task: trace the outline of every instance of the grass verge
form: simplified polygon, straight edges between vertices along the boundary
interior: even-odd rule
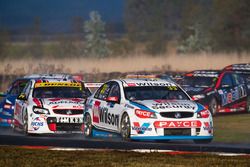
[[[249,127],[250,115],[249,113],[247,114],[225,114],[214,117],[214,140],[212,140],[216,142],[231,143],[246,143],[250,144],[250,131]]]
[[[195,154],[173,155],[162,153],[141,153],[131,152],[109,151],[56,151],[46,150],[30,149],[1,146],[0,149],[0,166],[39,166],[58,166],[62,167],[67,166],[87,166],[91,167],[102,166],[117,167],[115,166],[128,167],[144,167],[155,166],[159,167],[166,166],[188,166],[192,167],[209,166],[247,166],[250,164],[250,160],[249,156],[237,156],[229,157],[207,154]]]

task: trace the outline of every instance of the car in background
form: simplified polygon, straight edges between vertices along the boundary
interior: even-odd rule
[[[17,97],[14,109],[13,129],[21,129],[27,134],[36,134],[59,133],[81,133],[83,123],[82,118],[84,106],[84,101],[87,96],[89,92],[83,86],[82,82],[73,80],[65,79],[31,79],[26,85],[21,94]]]
[[[247,111],[250,112],[250,95],[249,97],[250,93],[250,63],[247,63],[243,64],[234,64],[227,66],[222,70],[227,71],[232,71],[242,76],[244,79],[247,85],[248,90],[247,105],[248,108]]]
[[[163,74],[130,74],[126,75],[126,78],[129,79],[142,79],[146,80],[147,79],[148,81],[152,80],[150,81],[154,80],[161,79],[168,81],[175,82],[171,75]]]
[[[0,102],[0,126],[4,126],[7,127],[11,126],[13,116],[15,101],[17,97],[21,92],[27,83],[32,79],[40,78],[43,79],[47,78],[54,79],[71,79],[72,77],[71,75],[67,74],[30,74],[32,75],[27,75],[21,78],[19,78],[13,81],[10,85],[8,89],[5,93],[1,93],[0,95],[2,98]]]
[[[209,109],[214,116],[218,113],[229,112],[237,112],[248,111],[250,103],[247,103],[247,97],[248,95],[247,86],[243,78],[238,74],[231,71],[207,70],[197,70],[185,74],[183,79],[179,83],[186,91],[192,98],[193,100],[202,104]]]
[[[84,135],[88,137],[93,136],[98,130],[120,134],[124,140],[192,140],[196,143],[208,143],[212,141],[213,135],[213,123],[211,114],[205,107],[191,100],[187,93],[183,91],[180,87],[173,82],[162,80],[132,79],[119,79],[115,80],[111,80],[105,83],[93,94],[87,99],[85,106],[85,110],[83,118],[84,122]]]

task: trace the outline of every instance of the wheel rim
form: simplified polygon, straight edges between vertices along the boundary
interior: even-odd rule
[[[124,115],[121,123],[121,135],[123,139],[128,139],[130,136],[130,121],[128,115],[126,115],[128,114]]]
[[[92,127],[91,123],[91,119],[89,115],[87,115],[84,123],[84,133],[86,136],[90,136],[91,134]]]

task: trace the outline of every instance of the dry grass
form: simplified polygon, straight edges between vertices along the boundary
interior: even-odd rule
[[[44,64],[54,66],[54,68],[61,72],[77,73],[118,72],[124,72],[147,71],[165,71],[169,70],[176,71],[188,71],[198,69],[220,69],[230,64],[239,63],[250,63],[250,54],[246,53],[239,55],[233,53],[229,54],[207,54],[203,54],[189,55],[164,55],[156,57],[149,56],[141,54],[139,55],[131,55],[127,57],[121,58],[123,57],[108,58],[104,59],[76,58],[54,59],[33,59],[11,60],[6,59],[0,62],[0,73],[3,74],[21,74],[34,73],[35,69]],[[39,72],[55,72],[53,71],[45,71],[49,69],[47,69],[46,68]],[[6,66],[9,64],[9,67]]]
[[[21,166],[56,166],[65,167],[72,166],[77,167],[79,166],[98,167],[149,167],[154,166],[158,167],[179,166],[195,167],[206,166],[226,166],[239,167],[249,166],[250,160],[248,156],[229,157],[225,157],[216,155],[204,154],[176,155],[172,155],[160,153],[138,153],[130,152],[108,151],[104,151],[100,152],[96,151],[73,151],[69,152],[65,151],[55,151],[43,150],[25,149],[12,147],[8,147],[0,146],[0,166],[8,166],[12,167]]]

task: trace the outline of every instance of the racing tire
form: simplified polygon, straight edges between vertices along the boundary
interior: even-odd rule
[[[246,112],[249,113],[250,113],[250,96],[248,96],[247,99]]]
[[[129,117],[127,113],[126,113],[124,114],[123,115],[121,121],[121,129],[120,133],[122,138],[124,141],[128,141],[130,140],[131,126],[130,120]]]
[[[201,140],[196,139],[198,140],[193,140],[195,144],[208,144],[212,142],[212,139],[199,139]]]
[[[212,98],[210,102],[209,103],[209,110],[214,117],[216,115],[218,111],[217,112],[218,108],[218,104],[215,98]]]
[[[83,127],[84,125],[83,133],[85,137],[92,137],[93,135],[93,127],[91,117],[89,114],[86,114],[84,118],[84,123]]]
[[[28,132],[28,114],[26,110],[23,120],[24,120],[23,124],[23,128],[24,134],[28,136],[29,135],[31,134],[29,133]]]

